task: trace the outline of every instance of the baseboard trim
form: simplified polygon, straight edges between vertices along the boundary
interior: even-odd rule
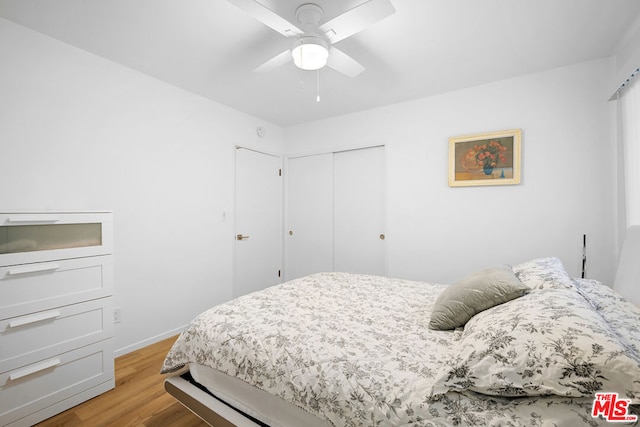
[[[169,337],[180,334],[186,327],[188,325],[184,325],[180,327],[146,339],[118,349],[114,349],[114,357],[119,357],[160,341]]]

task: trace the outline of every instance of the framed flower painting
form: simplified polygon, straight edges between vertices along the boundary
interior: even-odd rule
[[[521,129],[515,129],[488,133],[455,137],[449,138],[449,186],[510,185],[520,183],[521,171]]]

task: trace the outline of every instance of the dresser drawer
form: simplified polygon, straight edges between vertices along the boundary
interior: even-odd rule
[[[34,364],[26,365],[14,370],[0,374],[0,426],[15,422],[36,412],[70,398],[100,384],[110,384],[109,388],[113,388],[114,380],[112,340],[108,339],[91,345],[44,360]]]
[[[112,337],[113,328],[111,296],[87,302],[34,313],[0,321],[0,372],[4,372],[80,347]]]
[[[4,266],[47,261],[53,260],[112,254],[113,250],[113,217],[111,213],[69,213],[43,212],[41,213],[0,213],[0,266]]]
[[[113,279],[112,256],[97,256],[77,259],[63,260],[52,262],[27,264],[0,268],[0,319],[5,319],[97,298],[112,295]]]

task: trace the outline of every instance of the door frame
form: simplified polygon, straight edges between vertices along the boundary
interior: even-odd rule
[[[236,235],[238,234],[237,223],[237,152],[242,149],[261,154],[275,157],[279,159],[280,170],[282,171],[282,178],[284,177],[284,158],[283,154],[273,152],[266,150],[258,149],[243,145],[236,144],[234,147],[233,178],[233,233],[231,237],[233,240],[233,252],[231,294],[232,298],[235,298],[234,293],[234,289],[236,289],[238,260],[237,259],[237,246]],[[285,207],[284,200],[285,196],[284,191],[284,179],[282,179],[280,189],[280,218],[279,225],[280,247],[280,255],[279,259],[280,269],[280,278],[279,283],[283,283],[284,273],[284,247],[285,243],[284,234],[284,221]]]

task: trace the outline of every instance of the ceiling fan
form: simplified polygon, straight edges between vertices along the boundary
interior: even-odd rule
[[[312,3],[306,3],[299,6],[296,10],[296,17],[299,23],[295,25],[256,0],[228,0],[233,4],[269,27],[286,37],[292,39],[292,47],[272,58],[255,69],[256,73],[270,71],[291,61],[298,67],[305,70],[316,70],[327,66],[348,76],[354,77],[364,71],[364,67],[354,59],[334,46],[334,44],[366,28],[395,13],[395,9],[389,0],[367,0],[326,22],[322,22],[323,10],[319,5]]]

